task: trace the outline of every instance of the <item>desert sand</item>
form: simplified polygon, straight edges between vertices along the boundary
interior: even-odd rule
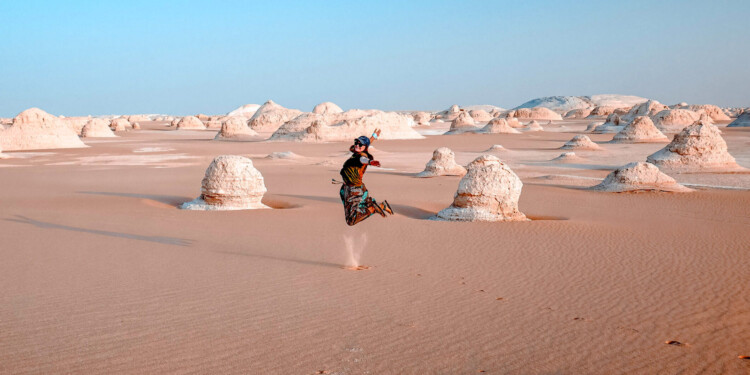
[[[346,226],[338,186],[331,184],[348,155],[349,141],[317,142],[265,141],[272,133],[259,126],[259,136],[231,142],[213,142],[218,130],[173,131],[168,121],[140,121],[141,131],[120,132],[116,138],[82,138],[85,148],[21,150],[4,149],[0,163],[0,338],[0,374],[86,373],[335,374],[601,374],[748,373],[750,362],[738,357],[750,354],[750,274],[747,263],[750,240],[750,173],[746,171],[669,174],[693,192],[614,193],[591,190],[616,168],[645,159],[664,147],[664,143],[609,143],[615,134],[587,134],[603,151],[575,149],[575,157],[558,159],[560,146],[583,132],[591,119],[556,119],[539,132],[438,135],[449,131],[450,121],[415,128],[425,139],[377,139],[373,153],[383,168],[369,167],[364,179],[373,198],[389,200],[396,214],[384,219],[376,215],[353,227]],[[439,147],[452,149],[457,164],[464,166],[485,154],[496,155],[523,183],[517,207],[529,221],[465,222],[429,220],[454,202],[461,176],[414,178]],[[272,209],[192,212],[177,207],[196,198],[212,161],[219,155],[243,155],[262,176],[266,190],[261,202]],[[750,167],[750,129],[719,126],[728,151],[740,166]],[[647,115],[660,107],[650,102],[632,115]],[[279,152],[296,157],[265,157]]]

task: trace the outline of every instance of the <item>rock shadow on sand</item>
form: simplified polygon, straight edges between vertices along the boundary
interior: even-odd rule
[[[50,229],[57,229],[75,232],[86,233],[105,236],[128,239],[151,242],[169,245],[181,246],[185,247],[191,245],[193,241],[188,239],[183,239],[174,237],[160,236],[149,236],[127,233],[91,229],[58,224],[36,220],[20,215],[15,215],[14,218],[6,218],[5,221],[14,222],[33,225],[39,228]]]
[[[148,200],[167,205],[174,207],[180,206],[183,202],[192,200],[188,197],[163,195],[141,194],[128,193],[108,192],[86,191],[80,191],[76,193],[83,194],[111,196],[133,198]]]

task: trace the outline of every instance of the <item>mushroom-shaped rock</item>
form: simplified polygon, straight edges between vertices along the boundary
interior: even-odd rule
[[[109,125],[109,121],[99,118],[91,118],[83,128],[81,132],[81,137],[88,138],[103,137],[116,137]]]
[[[545,129],[535,120],[530,121],[527,125],[522,129],[527,132],[534,131],[542,131]]]
[[[469,110],[469,114],[475,122],[484,122],[489,121],[493,118],[487,111],[480,109]]]
[[[259,135],[258,134],[247,125],[247,122],[244,117],[232,116],[222,122],[221,129],[214,138],[216,140],[222,140],[243,139]]]
[[[588,136],[584,135],[577,135],[569,141],[564,144],[560,149],[579,150],[602,150],[602,148],[591,140]]]
[[[644,116],[637,117],[614,136],[612,143],[640,143],[663,142],[669,142],[669,139],[657,128],[649,117]]]
[[[87,147],[80,139],[75,131],[69,126],[65,124],[58,118],[38,108],[30,108],[20,113],[14,118],[10,127],[4,129],[0,126],[0,148],[7,151],[66,148],[74,148]]]
[[[599,184],[590,189],[610,192],[653,191],[688,192],[692,190],[678,183],[671,177],[660,171],[658,167],[650,163],[644,162],[633,162],[617,169],[612,172]]]
[[[518,203],[523,185],[519,177],[505,164],[496,157],[491,155],[482,155],[470,163],[467,167],[467,173],[461,180],[451,206],[438,212],[433,219],[438,220],[461,221],[523,221],[527,220],[524,214],[518,210]]]
[[[202,121],[198,118],[194,116],[185,116],[177,122],[176,127],[177,130],[204,130],[207,128]]]
[[[748,111],[741,114],[733,121],[729,124],[728,123],[727,127],[750,127],[750,111]]]
[[[668,109],[660,112],[653,116],[653,120],[656,127],[663,132],[674,133],[679,132],[687,126],[692,124],[700,119],[700,115],[698,113],[684,109]]]
[[[340,113],[344,112],[339,106],[331,102],[324,102],[317,105],[313,108],[312,113],[319,114],[338,113]]]
[[[672,142],[657,152],[647,157],[647,161],[656,165],[661,168],[678,172],[715,171],[731,171],[744,169],[737,164],[735,158],[729,154],[726,143],[717,127],[710,124],[696,123],[685,128],[673,138]]]
[[[454,134],[461,133],[469,131],[474,131],[479,130],[477,126],[475,126],[475,122],[468,112],[462,110],[457,117],[451,122],[451,126],[449,130],[446,134]]]
[[[425,112],[421,111],[422,112],[414,112],[412,115],[416,124],[417,125],[422,126],[426,126],[430,125],[430,122],[432,118],[432,116],[429,112]]]
[[[254,168],[251,158],[234,155],[222,155],[214,159],[206,171],[202,182],[201,195],[193,201],[184,203],[180,208],[191,210],[236,210],[270,208],[260,202],[267,190],[264,183],[264,179],[260,172]]]
[[[294,109],[288,109],[270,100],[269,100],[261,106],[250,119],[249,126],[256,131],[267,131],[274,132],[284,123],[296,117],[302,113],[301,111]]]
[[[498,134],[502,133],[509,134],[519,134],[520,132],[514,128],[509,125],[508,121],[504,118],[494,118],[489,121],[487,125],[477,132],[485,133]]]
[[[466,168],[455,163],[455,155],[453,151],[446,147],[440,147],[433,152],[432,158],[426,165],[424,170],[416,175],[416,177],[452,176],[463,176],[466,172]]]
[[[559,114],[545,107],[535,107],[531,108],[520,108],[515,110],[514,117],[521,119],[551,120],[562,120],[562,116]]]
[[[566,119],[582,119],[587,117],[591,114],[592,110],[591,108],[580,108],[578,109],[574,109],[567,112],[565,114],[563,117]]]

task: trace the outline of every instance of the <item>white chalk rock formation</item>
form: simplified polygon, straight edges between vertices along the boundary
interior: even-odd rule
[[[477,131],[481,133],[498,134],[502,133],[507,134],[520,134],[520,132],[514,128],[509,125],[508,121],[504,118],[494,118],[489,121],[487,125],[485,125],[481,130]]]
[[[151,121],[151,119],[149,115],[141,114],[136,114],[138,115],[133,115],[127,116],[127,120],[131,123],[140,122]]]
[[[296,117],[302,113],[301,111],[294,109],[289,109],[277,104],[271,100],[269,100],[261,106],[251,118],[248,125],[254,130],[259,132],[262,131],[274,132],[284,123]]]
[[[141,126],[139,122],[134,122],[136,123],[132,123],[132,126],[133,130],[140,130],[141,128]]]
[[[614,113],[617,108],[616,107],[606,106],[597,106],[592,109],[590,113],[585,117],[590,118],[606,117]]]
[[[649,117],[645,116],[640,116],[635,118],[632,122],[625,126],[621,131],[616,134],[611,142],[614,143],[641,143],[664,142],[669,142],[669,139],[657,128]]]
[[[728,123],[727,127],[750,127],[750,111],[748,111],[741,114],[733,121],[729,124]]]
[[[217,134],[214,139],[217,140],[242,140],[259,135],[247,125],[247,121],[244,117],[232,116],[225,119],[222,123],[220,131]]]
[[[729,171],[744,170],[736,162],[735,158],[729,154],[726,143],[722,137],[719,129],[713,125],[698,122],[687,127],[674,137],[671,143],[662,149],[647,157],[647,161],[661,168],[677,172],[720,171]]]
[[[335,104],[331,102],[324,102],[317,105],[313,108],[312,113],[319,114],[337,113],[341,113],[344,112],[340,107]]]
[[[194,116],[202,121],[206,121],[210,120],[210,116],[209,116],[205,114],[198,114]]]
[[[566,119],[582,119],[588,117],[590,114],[591,116],[592,108],[580,108],[578,109],[574,109],[567,112],[565,114],[563,117]]]
[[[562,120],[562,116],[559,114],[547,108],[543,107],[534,107],[532,108],[520,108],[510,112],[513,117],[520,119],[550,120]]]
[[[107,120],[99,118],[91,118],[88,122],[83,128],[81,132],[81,137],[88,138],[93,138],[116,137],[116,136],[111,129],[109,123],[111,123]]]
[[[30,108],[20,113],[14,118],[10,127],[6,128],[0,127],[0,148],[7,151],[67,148],[76,148],[87,147],[80,139],[73,129],[64,123],[58,118],[38,108]]]
[[[692,189],[687,188],[677,182],[671,177],[660,171],[658,167],[650,163],[644,162],[633,162],[617,169],[612,172],[599,184],[590,189],[609,192],[653,191],[682,192],[690,192]]]
[[[586,130],[585,128],[585,132],[592,132],[599,126],[603,124],[603,122],[592,122],[588,124]]]
[[[688,105],[680,105],[680,107],[678,108],[690,110],[699,113],[704,113],[707,115],[715,122],[731,121],[731,118],[725,114],[723,110],[717,106],[708,104],[706,105]]]
[[[679,132],[687,126],[692,124],[700,119],[700,114],[686,109],[668,109],[660,112],[653,116],[652,118],[656,127],[663,132],[668,133],[675,133]]]
[[[444,134],[457,134],[466,132],[476,131],[480,129],[476,126],[475,127],[475,122],[468,112],[462,110],[456,118],[451,122],[451,126],[448,132]]]
[[[544,128],[535,120],[533,120],[527,124],[523,129],[523,131],[529,132],[538,131],[544,131]]]
[[[92,117],[88,116],[86,117],[60,117],[61,121],[70,127],[76,134],[80,135],[84,126],[85,126]]]
[[[444,121],[452,121],[458,116],[461,111],[461,110],[458,105],[453,104],[449,109],[440,112],[439,111],[435,118],[441,119]]]
[[[493,117],[486,111],[482,109],[475,109],[469,111],[469,114],[474,121],[479,122],[485,122],[490,121]]]
[[[212,117],[212,118],[205,122],[205,125],[206,129],[221,129],[222,124],[223,122],[223,118],[221,119],[216,119]]]
[[[257,104],[247,104],[227,113],[227,117],[242,117],[246,119],[250,119],[257,111],[261,106]]]
[[[497,144],[496,144],[494,145],[492,145],[489,149],[482,151],[486,153],[488,152],[491,153],[502,152],[509,151],[501,145]]]
[[[613,113],[607,117],[606,121],[602,124],[593,129],[593,133],[601,134],[608,133],[616,133],[620,131],[624,128],[625,124],[621,119],[619,115]]]
[[[181,118],[173,118],[168,126],[171,127],[176,128],[177,124],[180,122]]]
[[[185,116],[177,122],[176,127],[177,130],[204,130],[207,128],[204,124],[200,119],[195,116]]]
[[[425,112],[421,111],[419,112],[414,112],[412,115],[417,126],[429,126],[432,118],[432,116],[429,112]]]
[[[125,131],[132,129],[132,126],[128,120],[124,118],[120,117],[120,118],[111,119],[110,126],[111,130],[118,132]]]
[[[519,177],[505,164],[496,157],[491,155],[482,155],[470,163],[467,167],[467,173],[461,180],[454,198],[453,204],[437,213],[435,220],[464,221],[523,221],[527,220],[524,214],[519,211],[518,204],[523,185]]]
[[[588,136],[584,135],[577,135],[562,146],[560,149],[573,150],[602,150],[602,148],[591,140]]]
[[[426,165],[424,170],[416,175],[416,177],[454,176],[463,176],[466,172],[466,168],[455,163],[455,155],[453,151],[446,147],[440,147],[433,152],[432,158]]]
[[[641,116],[653,116],[662,111],[669,109],[668,107],[655,100],[648,100],[648,101],[634,106],[624,117],[624,121],[630,121],[636,117]]]
[[[575,154],[575,152],[565,152],[554,158],[550,161],[561,163],[573,163],[585,161],[585,159],[580,157]]]
[[[200,196],[191,202],[182,203],[181,209],[191,210],[238,210],[270,208],[260,202],[267,190],[264,183],[264,179],[260,172],[254,168],[251,158],[234,155],[222,155],[214,159],[206,171],[202,183]]]
[[[351,110],[340,114],[319,115],[315,114],[304,114],[286,123],[271,136],[270,140],[279,140],[309,142],[327,142],[344,141],[349,142],[355,138],[364,135],[369,136],[377,127],[383,131],[379,139],[420,139],[425,138],[413,129],[414,119],[409,115],[404,115],[393,112],[386,112],[375,110]]]

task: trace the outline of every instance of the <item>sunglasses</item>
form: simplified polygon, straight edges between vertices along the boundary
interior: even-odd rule
[[[354,141],[354,145],[357,146],[363,146],[363,144],[359,141]]]

